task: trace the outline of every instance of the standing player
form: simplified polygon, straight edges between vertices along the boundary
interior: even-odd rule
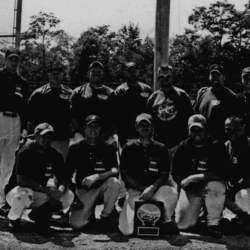
[[[28,86],[26,80],[17,72],[20,62],[21,55],[20,51],[14,48],[9,48],[5,54],[5,67],[0,70],[0,140],[0,169],[1,173],[0,178],[0,203],[1,213],[6,213],[4,189],[12,173],[15,159],[15,153],[19,146],[20,135],[27,137],[27,116],[26,112],[27,108],[28,92]]]
[[[117,127],[120,145],[124,146],[128,139],[133,139],[137,138],[137,132],[135,129],[134,122],[137,116],[142,113],[146,111],[146,104],[149,96],[151,95],[152,91],[151,87],[145,84],[138,81],[139,75],[139,70],[137,64],[133,62],[130,62],[125,65],[125,70],[126,82],[117,87],[115,91],[116,102],[117,108],[117,117],[118,115]]]
[[[180,141],[184,140],[187,136],[187,131],[186,126],[188,119],[193,113],[192,105],[188,95],[185,91],[172,85],[172,75],[173,71],[171,65],[162,65],[158,70],[158,75],[157,77],[160,83],[161,88],[152,94],[149,98],[147,105],[147,112],[152,115],[154,121],[155,127],[155,133],[154,138],[158,141],[164,143],[167,148],[172,148],[176,146]]]
[[[92,114],[96,114],[102,119],[103,125],[102,133],[101,137],[106,140],[113,135],[114,129],[114,104],[114,99],[113,90],[103,84],[104,72],[104,66],[98,61],[94,61],[89,67],[89,83],[88,83],[76,88],[73,92],[71,98],[71,114],[73,119],[73,123],[77,132],[84,137],[84,131],[83,131],[85,119]]]
[[[49,70],[49,83],[35,90],[30,97],[28,104],[29,112],[29,120],[34,127],[43,122],[49,123],[53,126],[54,130],[54,136],[52,141],[51,146],[57,149],[63,156],[65,161],[69,145],[70,135],[70,104],[69,99],[73,91],[66,86],[62,84],[63,72],[63,68],[60,66],[51,66]]]
[[[179,228],[183,230],[195,226],[200,212],[203,205],[205,205],[207,212],[207,222],[208,230],[211,236],[218,238],[222,237],[219,222],[224,206],[226,187],[225,183],[222,179],[222,176],[225,175],[229,162],[229,158],[226,151],[225,145],[221,142],[215,141],[212,137],[208,137],[206,131],[207,124],[205,118],[201,115],[197,114],[190,117],[188,121],[188,126],[189,138],[181,142],[176,148],[173,160],[172,173],[173,178],[180,187],[180,194],[176,209],[176,221]]]
[[[239,114],[242,118],[244,122],[245,126],[245,133],[249,138],[250,136],[250,67],[246,67],[248,68],[244,68],[242,72],[242,76],[241,78],[244,89],[244,91],[238,95],[239,106],[240,114]]]
[[[175,223],[172,218],[178,197],[177,189],[168,184],[167,185],[170,169],[170,165],[167,148],[163,144],[153,140],[152,138],[154,126],[153,125],[152,117],[148,114],[143,113],[136,117],[135,125],[139,135],[139,139],[127,143],[122,150],[121,162],[120,166],[123,180],[125,184],[128,193],[121,212],[119,220],[119,230],[125,235],[131,235],[134,230],[134,211],[135,201],[160,201],[164,203],[163,230],[165,234],[179,234],[179,231]]]
[[[209,74],[209,80],[211,84],[211,87],[204,87],[199,90],[197,96],[194,106],[195,113],[201,114],[207,119],[207,124],[208,134],[219,140],[225,141],[224,123],[227,118],[235,114],[237,109],[237,98],[235,94],[229,89],[224,86],[225,76],[225,71],[223,67],[219,64],[215,64],[210,67]]]

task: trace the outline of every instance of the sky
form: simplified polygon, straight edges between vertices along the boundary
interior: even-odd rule
[[[153,37],[155,28],[155,22],[156,0],[23,0],[22,21],[22,32],[28,29],[30,20],[30,16],[38,14],[41,11],[46,13],[51,12],[62,21],[61,22],[59,27],[74,37],[78,38],[83,31],[90,27],[95,27],[103,25],[110,25],[110,31],[117,31],[124,24],[128,24],[130,22],[138,25],[141,31],[141,36],[146,38],[146,35]],[[170,19],[170,36],[183,33],[185,27],[190,27],[188,24],[188,17],[196,6],[210,6],[208,5],[217,1],[215,0],[171,0]],[[228,0],[228,2],[234,4],[238,10],[244,10],[244,4],[248,3],[248,0]]]
[[[80,37],[81,33],[91,27],[95,27],[105,25],[110,25],[109,31],[117,31],[124,24],[134,23],[139,26],[141,37],[144,38],[148,35],[154,38],[155,24],[156,0],[23,0],[22,17],[21,32],[25,31],[29,28],[30,18],[33,15],[37,15],[39,12],[52,13],[61,20],[60,24],[58,28],[63,29],[70,35],[76,38]],[[188,17],[192,12],[193,9],[198,6],[205,6],[207,7],[212,3],[216,2],[216,0],[171,0],[170,17],[170,37],[172,37],[176,34],[183,34],[185,28],[192,27],[188,25]],[[0,0],[1,5],[0,14],[0,33],[6,34],[5,28],[7,28],[12,34],[13,20],[11,16],[13,6],[4,0]],[[244,6],[249,0],[226,0],[230,3],[235,4],[237,10],[244,10]],[[8,18],[9,24],[5,23]],[[7,0],[14,2],[14,0]]]

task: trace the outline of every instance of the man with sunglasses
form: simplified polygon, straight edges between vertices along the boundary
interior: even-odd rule
[[[71,113],[73,120],[73,124],[77,133],[76,136],[76,140],[81,139],[84,135],[84,124],[86,117],[92,114],[96,114],[102,119],[103,125],[101,137],[106,140],[110,138],[113,134],[115,125],[114,124],[114,97],[113,90],[107,86],[103,84],[104,74],[104,68],[103,64],[98,61],[94,61],[94,62],[90,64],[88,73],[89,83],[88,83],[76,88],[73,92],[71,96],[70,103],[70,107]]]
[[[178,198],[178,193],[176,188],[172,186],[168,180],[170,169],[170,163],[167,148],[162,144],[152,139],[154,127],[151,115],[143,113],[138,115],[135,121],[135,126],[138,133],[138,139],[133,141],[127,142],[122,151],[120,167],[123,181],[124,181],[128,194],[126,197],[119,219],[119,230],[125,235],[130,235],[134,233],[135,201],[158,201],[163,202],[164,206],[163,225],[163,233],[166,234],[178,235],[179,231],[173,219],[172,218]]]
[[[244,227],[246,235],[250,235],[250,175],[249,171],[250,161],[250,140],[245,133],[245,125],[242,119],[238,117],[234,116],[226,119],[225,124],[225,132],[227,136],[228,140],[226,143],[227,150],[230,158],[230,164],[227,170],[229,172],[230,176],[228,183],[228,188],[226,196],[225,206],[230,210],[237,215],[236,220],[241,221]]]
[[[212,87],[203,87],[198,91],[196,100],[194,104],[194,109],[195,113],[202,114],[206,118],[207,122],[207,126],[208,134],[212,136],[218,140],[226,141],[224,126],[224,123],[227,118],[233,115],[236,115],[238,109],[237,98],[234,92],[224,86],[224,82],[226,78],[225,73],[224,66],[217,64],[212,64],[209,69],[209,80]]]
[[[35,221],[38,231],[43,234],[50,234],[50,221],[53,212],[58,212],[70,207],[74,199],[74,194],[67,189],[67,176],[63,158],[61,154],[55,149],[51,147],[51,143],[54,132],[53,127],[47,123],[41,123],[35,128],[34,139],[22,147],[17,156],[16,165],[16,170],[13,177],[18,182],[7,191],[6,199],[11,208],[8,214],[10,228],[14,230],[22,230],[21,219],[24,209],[32,209],[28,216],[31,220]],[[49,181],[53,176],[54,174],[58,181],[58,182],[56,187],[50,185]],[[14,182],[11,183],[13,186]]]
[[[154,138],[158,141],[164,143],[167,148],[171,148],[175,147],[178,143],[187,137],[187,132],[186,125],[189,117],[193,114],[193,110],[191,102],[186,92],[178,87],[174,87],[172,83],[173,73],[173,68],[169,65],[161,65],[158,70],[158,74],[157,78],[160,83],[160,89],[153,93],[149,98],[147,104],[147,112],[152,115],[154,121],[155,127],[155,131]]]
[[[150,86],[139,81],[139,74],[140,74],[138,66],[135,62],[128,62],[125,66],[125,72],[126,82],[117,87],[115,91],[116,102],[117,114],[117,128],[119,139],[120,145],[123,147],[128,140],[135,139],[137,138],[137,132],[134,125],[134,121],[138,115],[146,111],[146,105],[148,98],[152,93],[152,90]]]

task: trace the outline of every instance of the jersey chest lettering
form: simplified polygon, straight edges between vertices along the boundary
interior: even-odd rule
[[[108,96],[106,95],[98,94],[97,97],[102,100],[107,100],[108,98]]]
[[[143,92],[139,94],[141,95],[141,96],[146,98],[149,97],[149,93],[145,92]]]

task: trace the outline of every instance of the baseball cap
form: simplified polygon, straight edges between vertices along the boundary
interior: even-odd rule
[[[210,66],[209,73],[210,73],[214,71],[221,73],[219,74],[224,74],[225,72],[224,67],[221,65],[218,64],[214,64]]]
[[[125,69],[127,70],[132,67],[137,68],[138,68],[137,64],[134,62],[129,62],[125,64]]]
[[[165,64],[161,65],[158,69],[158,73],[159,75],[161,71],[164,70],[171,70],[172,73],[173,71],[172,65],[171,67],[169,64]]]
[[[52,126],[50,124],[46,123],[42,123],[38,125],[35,129],[34,134],[38,134],[43,135],[49,132],[54,132],[54,130]]]
[[[248,68],[244,68],[242,72],[242,77],[245,75],[250,74],[250,67],[246,67]]]
[[[98,61],[94,61],[94,62],[90,64],[89,69],[95,68],[99,68],[103,69],[104,67],[102,63]]]
[[[137,126],[141,121],[146,121],[151,124],[153,123],[153,121],[152,116],[146,113],[143,113],[141,114],[136,117],[136,121],[135,122]]]
[[[15,56],[19,58],[21,58],[21,53],[18,49],[14,48],[10,48],[6,50],[5,55],[5,59],[7,59],[9,57]]]
[[[88,125],[94,122],[99,123],[97,124],[101,124],[101,120],[99,116],[95,115],[89,115],[85,120],[85,124]]]
[[[207,126],[206,118],[203,116],[199,114],[194,114],[196,115],[193,115],[189,118],[188,123],[188,127],[190,128],[194,126],[199,126],[197,127],[203,128]]]

